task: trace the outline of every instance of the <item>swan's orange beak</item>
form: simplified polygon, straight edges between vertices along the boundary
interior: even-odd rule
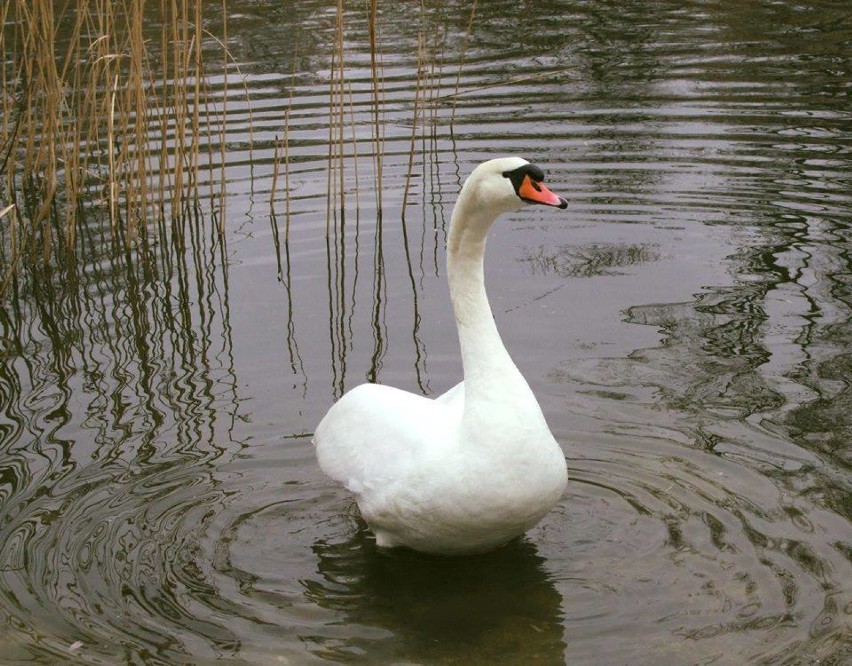
[[[567,208],[568,204],[567,200],[558,196],[551,191],[541,182],[533,180],[529,175],[525,175],[521,184],[518,190],[518,195],[523,199],[529,202],[558,207],[562,209]]]

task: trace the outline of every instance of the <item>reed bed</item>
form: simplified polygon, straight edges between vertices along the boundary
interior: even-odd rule
[[[5,56],[0,66],[0,246],[0,295],[7,290],[21,265],[67,265],[80,247],[80,232],[100,214],[110,238],[126,247],[146,247],[151,229],[181,238],[188,220],[197,220],[202,203],[224,231],[224,153],[214,154],[217,145],[224,152],[225,95],[211,96],[206,70],[206,53],[218,51],[227,88],[226,30],[220,38],[206,33],[201,20],[202,0],[75,0],[9,0],[0,7],[0,40]],[[222,26],[228,12],[221,1]]]
[[[448,109],[450,128],[454,119],[457,100],[465,91],[460,90],[462,68],[476,13],[477,1],[473,0],[466,18],[466,28],[456,72],[448,75],[444,72],[448,37],[447,19],[440,7],[426,7],[421,1],[417,22],[416,42],[412,50],[415,55],[410,101],[410,133],[406,141],[405,163],[399,163],[401,138],[387,135],[388,124],[386,116],[389,110],[398,119],[400,103],[398,88],[394,90],[395,100],[390,102],[385,95],[386,86],[381,44],[382,17],[377,0],[354,3],[337,0],[329,45],[327,150],[326,235],[333,236],[340,231],[335,228],[343,220],[349,194],[354,194],[356,211],[360,206],[361,180],[359,176],[359,152],[368,154],[371,162],[376,215],[380,223],[382,218],[386,160],[392,159],[391,168],[405,174],[401,215],[403,219],[412,189],[412,179],[418,166],[425,168],[437,152],[436,129],[443,121],[442,110]],[[357,117],[353,109],[351,72],[347,68],[345,46],[346,42],[365,43],[369,53],[369,90],[364,92],[363,80],[355,79],[361,90],[359,102],[362,111]],[[271,214],[275,215],[281,148],[276,145],[272,195],[270,200]],[[362,138],[360,145],[357,137],[365,134],[355,130],[367,125],[369,139]],[[354,169],[354,190],[352,178],[347,177],[346,169]],[[363,111],[365,101],[369,108],[367,122]],[[289,122],[285,121],[285,142]],[[361,25],[366,27],[366,34],[360,32]],[[453,52],[454,61],[459,54]]]
[[[228,52],[227,1],[186,0],[8,0],[0,6],[0,41],[5,57],[0,63],[0,298],[13,283],[21,267],[73,266],[89,236],[102,248],[106,239],[129,257],[156,247],[159,262],[167,262],[165,238],[177,252],[199,245],[198,234],[221,246],[225,239],[228,71],[236,67]],[[461,70],[476,14],[476,0],[469,5],[461,55],[447,46],[448,28],[443,8],[421,4],[414,48],[416,74],[410,100],[410,133],[403,139],[387,131],[388,108],[398,119],[400,99],[396,89],[393,102],[387,100],[382,45],[383,18],[378,0],[336,1],[329,36],[326,236],[343,239],[346,209],[354,207],[356,232],[364,182],[375,198],[376,227],[374,245],[377,301],[383,291],[382,224],[386,158],[395,172],[403,171],[401,224],[419,184],[422,197],[440,185],[435,165],[441,109],[448,109],[451,126],[460,92]],[[272,163],[269,207],[276,245],[289,243],[291,231],[291,159],[299,148],[290,141],[291,111],[299,61],[295,53],[289,101],[270,149]],[[369,89],[348,70],[346,44],[354,39],[367,45]],[[283,197],[284,226],[279,237],[276,215]],[[215,35],[205,29],[211,15],[220,16]],[[359,173],[359,165],[372,171],[372,183]],[[445,62],[458,63],[458,72],[445,71]],[[208,73],[214,70],[219,77],[213,84]],[[252,119],[248,103],[250,144]]]

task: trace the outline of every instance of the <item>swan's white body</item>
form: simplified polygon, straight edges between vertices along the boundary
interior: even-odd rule
[[[447,265],[450,294],[458,328],[465,380],[435,400],[382,385],[364,384],[349,391],[330,409],[317,428],[314,439],[319,464],[326,474],[340,482],[356,495],[361,514],[375,534],[379,547],[403,546],[436,554],[462,554],[486,551],[498,547],[535,525],[559,500],[568,481],[564,456],[549,430],[536,399],[502,343],[485,292],[483,267],[487,232],[499,214],[520,208],[523,202],[505,173],[526,168],[527,162],[519,158],[502,158],[481,164],[466,181],[453,212],[450,228]]]

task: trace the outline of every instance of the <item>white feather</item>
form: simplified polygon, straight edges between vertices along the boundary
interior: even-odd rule
[[[355,494],[362,514],[382,547],[404,546],[427,552],[456,555],[494,549],[535,525],[559,500],[567,481],[565,459],[548,428],[537,401],[503,345],[491,314],[484,286],[483,263],[486,235],[493,221],[502,213],[523,205],[505,172],[528,164],[519,158],[503,158],[481,164],[466,181],[452,215],[448,252],[448,278],[462,352],[465,380],[434,400],[386,386],[366,384],[349,391],[329,411],[318,426],[314,439],[318,461],[323,471]]]

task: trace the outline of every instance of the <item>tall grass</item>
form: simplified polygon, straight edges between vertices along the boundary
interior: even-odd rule
[[[8,0],[0,5],[0,44],[4,56],[0,64],[0,297],[22,267],[71,265],[85,247],[104,248],[103,237],[117,244],[124,255],[137,256],[125,248],[154,249],[158,262],[171,262],[163,238],[173,242],[176,252],[199,245],[197,238],[184,238],[203,229],[215,245],[224,243],[226,195],[226,107],[228,95],[227,1],[179,0]],[[428,184],[440,188],[435,161],[440,109],[451,103],[450,126],[460,94],[461,71],[446,73],[448,30],[444,12],[421,2],[414,49],[416,74],[410,100],[401,100],[395,81],[387,97],[381,31],[387,28],[377,0],[354,3],[335,0],[329,32],[326,235],[344,239],[345,210],[354,203],[356,235],[361,185],[373,186],[377,222],[374,240],[377,300],[383,289],[382,221],[385,172],[403,171],[402,218],[418,191],[425,206]],[[301,148],[290,136],[297,63],[294,55],[290,98],[271,149],[273,164],[269,197],[270,217],[275,219],[279,190],[284,198],[283,244],[290,242],[292,155]],[[367,47],[367,84],[349,69],[347,47],[353,36]],[[410,132],[401,138],[387,115],[398,116],[400,107],[411,114]],[[478,3],[474,0],[465,14],[466,31],[460,57],[463,63]],[[222,16],[216,35],[206,32],[203,19]],[[371,161],[373,182],[359,176],[359,167]],[[250,153],[253,130],[249,104]],[[207,72],[223,73],[214,83]]]
[[[222,233],[224,214],[224,160],[213,158],[216,144],[224,148],[224,107],[214,111],[206,75],[204,53],[212,45],[226,58],[224,41],[206,34],[201,23],[202,0],[66,0],[8,0],[0,6],[0,52],[5,53],[0,69],[0,208],[0,297],[7,289],[21,265],[64,263],[78,250],[83,222],[100,212],[107,221],[110,237],[126,246],[147,245],[149,229],[181,235],[187,219],[198,219],[199,204],[206,199]],[[222,1],[222,20],[227,15]]]

